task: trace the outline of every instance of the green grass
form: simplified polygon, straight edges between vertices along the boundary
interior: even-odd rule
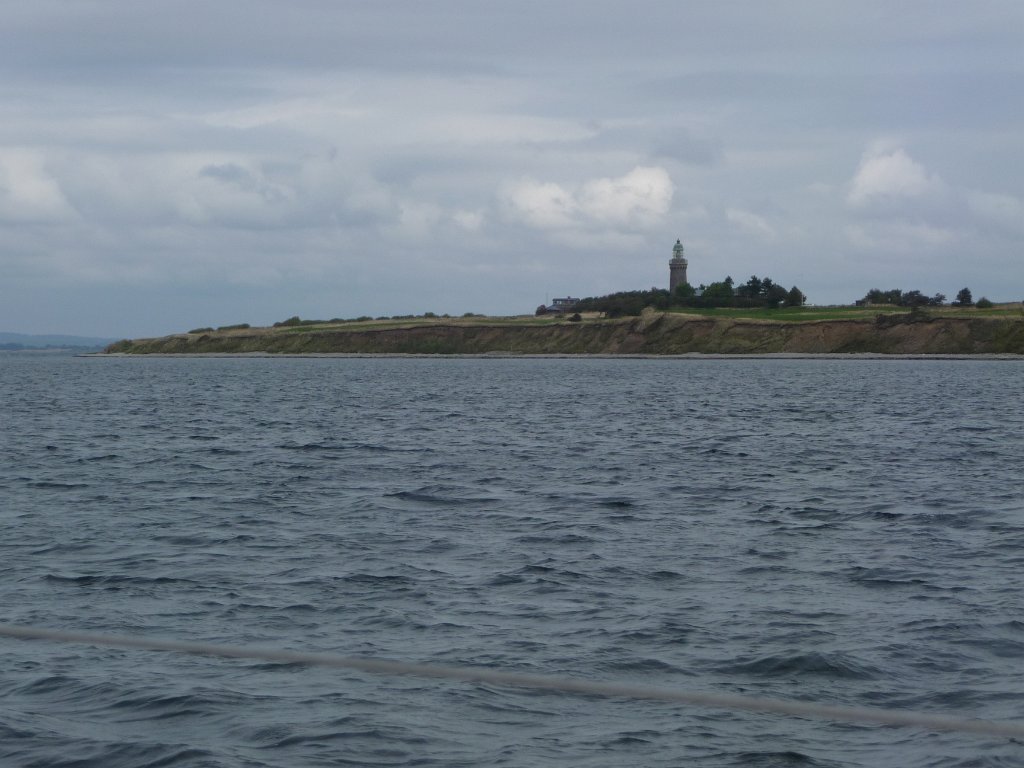
[[[376,320],[334,320],[253,330],[262,333],[296,335],[313,334],[328,331],[353,331],[386,330],[443,325],[486,327],[519,326],[544,326],[569,323],[566,317],[558,316],[535,316],[495,317],[478,315],[471,317],[427,317],[395,318]],[[876,316],[886,314],[908,314],[911,310],[905,307],[885,306],[858,307],[853,306],[803,307],[770,309],[760,308],[671,308],[668,313],[718,318],[765,320],[785,322],[802,322],[850,319],[873,320]],[[989,309],[947,307],[925,307],[921,309],[928,317],[1024,317],[1024,308],[1019,304],[995,305]],[[603,319],[584,317],[581,324],[602,323]],[[195,329],[191,334],[211,329]]]
[[[795,307],[772,309],[758,308],[672,308],[669,312],[721,318],[748,319],[758,319],[794,322],[822,320],[851,319],[870,319],[879,314],[910,313],[909,308],[893,307],[877,307],[867,308],[838,306],[836,307]]]
[[[567,322],[564,318],[527,316],[505,317],[473,316],[475,317],[427,318],[419,317],[403,319],[331,322],[327,322],[297,326],[280,326],[273,329],[272,333],[304,334],[322,332],[328,330],[385,330],[429,326],[486,326],[529,325],[533,326],[548,325],[560,322]]]
[[[824,307],[806,306],[773,309],[759,308],[675,308],[668,311],[674,313],[723,318],[772,320],[786,322],[804,322],[822,320],[856,319],[869,320],[881,314],[908,314],[912,311],[909,307],[885,306],[858,307],[854,306],[834,306]],[[922,307],[921,311],[929,316],[938,317],[1019,316],[1023,313],[1019,304],[986,309],[950,307]]]

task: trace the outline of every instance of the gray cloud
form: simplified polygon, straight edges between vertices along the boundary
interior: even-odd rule
[[[421,311],[529,312],[548,293],[590,294],[663,284],[672,242],[682,236],[696,282],[763,273],[800,287],[816,302],[849,301],[875,285],[952,293],[965,284],[993,298],[1024,296],[1024,268],[1020,261],[1024,108],[1018,97],[1024,12],[1017,2],[889,4],[874,1],[848,8],[805,0],[766,4],[583,1],[492,4],[447,0],[432,3],[238,2],[39,2],[7,8],[0,32],[0,328],[12,331],[132,335],[231,322],[270,322],[294,314],[331,317]]]

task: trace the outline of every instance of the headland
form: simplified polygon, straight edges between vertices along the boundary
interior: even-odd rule
[[[709,355],[933,355],[1024,355],[1024,306],[1012,303],[984,311],[971,308],[904,311],[865,307],[820,308],[806,307],[757,313],[722,309],[691,312],[644,310],[639,316],[611,318],[588,312],[578,319],[559,317],[439,317],[313,322],[257,328],[239,326],[197,330],[160,337],[118,341],[104,349],[105,354],[262,354],[275,355],[364,354],[464,355],[561,355],[652,356],[702,354]]]

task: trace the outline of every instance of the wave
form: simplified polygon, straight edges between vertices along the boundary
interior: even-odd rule
[[[434,505],[452,506],[485,504],[501,501],[499,497],[491,496],[470,494],[467,489],[451,486],[445,486],[429,485],[410,491],[397,491],[383,494],[385,498],[391,498]]]
[[[858,661],[848,654],[838,653],[811,652],[786,655],[773,655],[752,659],[740,659],[711,667],[716,671],[732,675],[756,676],[773,678],[784,677],[822,676],[834,679],[873,680],[882,676],[881,670]]]
[[[344,453],[351,452],[374,453],[395,453],[399,454],[414,453],[429,453],[433,450],[429,446],[419,445],[395,445],[364,443],[339,443],[326,441],[315,443],[286,443],[276,446],[281,449],[291,451],[319,453]]]
[[[110,589],[119,589],[127,587],[141,587],[175,585],[189,586],[197,583],[192,579],[162,576],[150,577],[139,575],[118,574],[69,576],[50,573],[43,576],[44,581],[55,584],[65,584],[77,586],[98,586]]]

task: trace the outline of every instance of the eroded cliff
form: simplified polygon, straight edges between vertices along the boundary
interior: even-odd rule
[[[788,322],[723,318],[646,311],[641,317],[540,323],[511,320],[504,322],[424,322],[395,327],[349,325],[290,329],[235,329],[219,332],[179,334],[155,339],[126,340],[109,346],[105,352],[132,354],[262,353],[293,354],[332,353],[395,354],[658,354],[867,353],[890,354],[1024,354],[1024,317],[932,317],[916,315],[880,315],[874,318]]]

